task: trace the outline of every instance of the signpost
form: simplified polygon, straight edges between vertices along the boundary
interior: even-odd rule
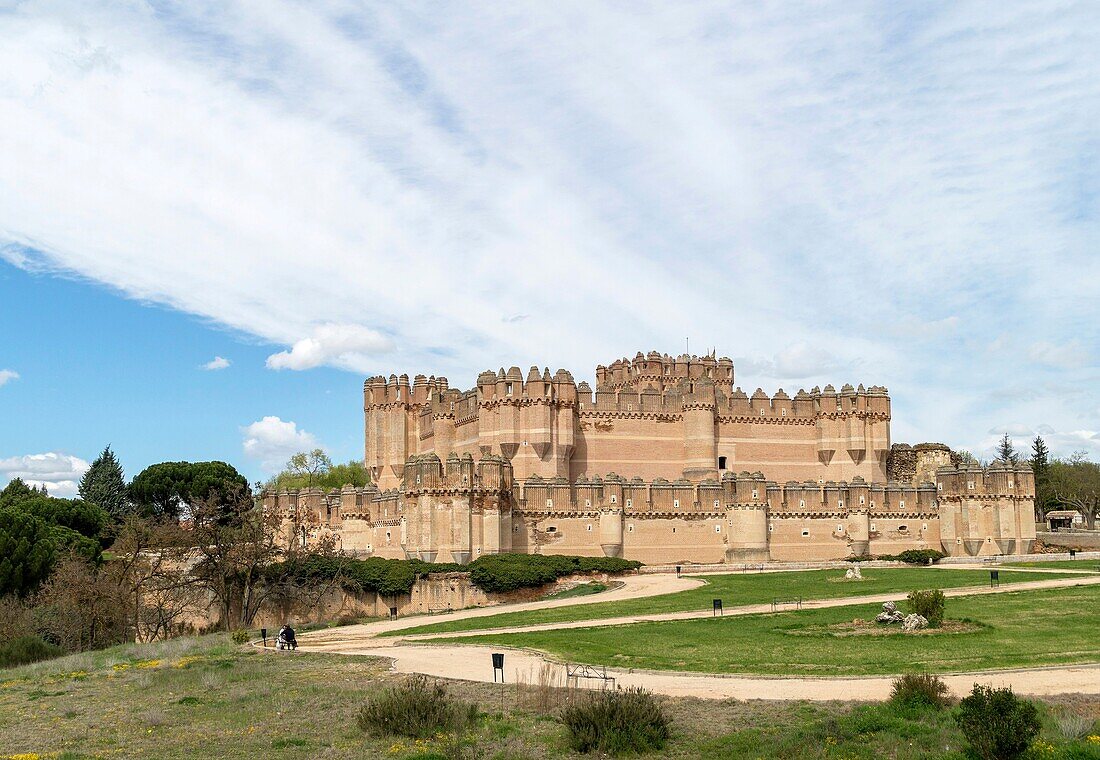
[[[266,628],[262,628],[261,633],[263,641],[263,647],[266,648],[267,646],[267,639],[268,637]]]
[[[999,587],[999,570],[990,570],[990,586],[992,587],[996,586]]]
[[[723,615],[723,603],[721,599],[713,599],[713,611],[712,616],[718,616]]]

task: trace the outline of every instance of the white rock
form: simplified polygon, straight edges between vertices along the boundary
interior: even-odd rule
[[[903,630],[907,632],[911,632],[924,629],[928,627],[928,620],[924,617],[916,613],[912,613],[905,617],[902,623]]]
[[[858,566],[854,566],[846,570],[845,579],[848,580],[862,580],[862,577],[860,569]]]

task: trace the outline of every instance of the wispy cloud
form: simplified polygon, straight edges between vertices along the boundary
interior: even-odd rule
[[[12,381],[20,378],[19,373],[9,369],[2,369],[0,372],[0,387],[1,387]]]
[[[505,5],[289,3],[157,6],[25,2],[0,18],[0,154],[18,157],[0,179],[1,256],[18,266],[63,268],[288,347],[268,358],[273,368],[301,369],[326,364],[367,372],[445,372],[459,383],[489,365],[555,364],[586,374],[595,363],[641,350],[675,351],[684,338],[749,360],[737,373],[783,377],[860,368],[861,376],[836,379],[889,385],[913,435],[976,446],[973,433],[1008,419],[1041,420],[1066,430],[1079,428],[1077,407],[1054,399],[987,399],[997,377],[1027,383],[1054,369],[1074,383],[1085,368],[1063,350],[1068,343],[1096,346],[1095,293],[1100,285],[1096,124],[1100,119],[1100,59],[1092,7],[1062,3],[874,5],[844,3],[608,5],[583,2]],[[1004,332],[1021,350],[985,351]],[[356,332],[355,340],[324,335],[334,325]],[[803,355],[781,357],[776,346],[796,346]],[[1081,408],[1100,407],[1096,390]]]
[[[216,356],[211,360],[201,365],[201,369],[208,371],[214,371],[226,369],[232,365],[230,360],[220,356]]]

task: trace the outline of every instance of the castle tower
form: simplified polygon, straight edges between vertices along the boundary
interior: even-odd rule
[[[683,396],[684,477],[694,482],[717,477],[717,456],[715,422],[715,387],[713,382],[705,378],[689,382],[687,393]]]
[[[1035,540],[1034,511],[1034,477],[1029,465],[1007,463],[997,460],[987,468],[972,463],[958,467],[941,467],[937,472],[937,500],[942,550],[951,556],[987,556],[1030,552]]]
[[[722,482],[724,490],[733,492],[734,500],[726,505],[727,520],[730,526],[730,538],[725,558],[726,562],[764,562],[770,560],[767,504],[766,499],[766,482],[763,475],[759,473],[752,475],[745,473],[735,477],[732,473],[725,473]]]

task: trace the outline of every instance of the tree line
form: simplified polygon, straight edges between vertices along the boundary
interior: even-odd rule
[[[44,486],[31,486],[16,477],[0,493],[0,616],[7,637],[36,636],[67,651],[84,651],[125,641],[163,639],[192,628],[194,611],[211,605],[222,627],[232,629],[248,626],[264,604],[318,595],[325,590],[294,575],[288,570],[313,556],[327,557],[330,565],[343,562],[330,540],[305,546],[280,540],[281,516],[265,514],[246,478],[227,462],[163,462],[148,466],[127,483],[119,460],[108,445],[83,476],[75,499],[51,497]],[[367,473],[358,462],[335,466],[322,450],[296,454],[267,485],[275,487],[366,485]]]
[[[1036,489],[1035,507],[1036,521],[1041,523],[1052,510],[1071,510],[1079,513],[1086,527],[1095,531],[1097,519],[1100,515],[1100,464],[1089,460],[1085,451],[1077,451],[1064,458],[1052,458],[1044,439],[1037,435],[1032,443],[1031,456],[1027,460],[1034,474]],[[1009,435],[1005,433],[996,449],[996,458],[1014,464],[1019,463],[1020,457]]]

